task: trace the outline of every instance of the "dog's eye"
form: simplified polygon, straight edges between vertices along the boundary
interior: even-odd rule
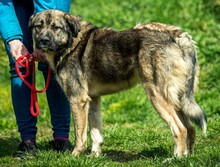
[[[40,24],[36,25],[35,26],[36,29],[41,29],[42,27],[42,25]]]
[[[61,29],[61,27],[59,26],[53,25],[52,28],[54,31]]]

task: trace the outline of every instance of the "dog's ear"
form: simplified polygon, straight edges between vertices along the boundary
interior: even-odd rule
[[[78,34],[81,28],[80,25],[79,21],[81,20],[77,17],[73,16],[69,14],[65,14],[64,17],[70,29],[73,34],[73,37],[77,37]]]
[[[29,32],[31,32],[33,28],[33,21],[36,14],[34,14],[30,17],[28,27]]]

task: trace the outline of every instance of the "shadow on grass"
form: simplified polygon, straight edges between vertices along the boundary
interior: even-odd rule
[[[17,138],[12,138],[14,137],[8,138],[1,138],[0,136],[0,158],[8,156],[14,156],[17,152],[18,147],[20,143],[20,140]]]
[[[115,150],[111,150],[103,151],[103,154],[109,159],[113,161],[120,162],[122,163],[131,161],[147,159],[148,158],[153,159],[157,157],[166,158],[169,156],[169,152],[165,148],[161,147],[152,147],[148,149],[144,149],[138,153],[131,152],[125,151]],[[17,152],[20,141],[18,138],[14,138],[12,137],[10,138],[0,138],[0,158],[7,157],[17,157]],[[40,150],[50,150],[49,145],[47,141],[45,141],[39,143],[38,148]]]
[[[154,147],[149,149],[145,149],[138,153],[127,152],[123,151],[110,150],[102,152],[107,156],[107,157],[113,161],[119,162],[123,162],[122,163],[131,161],[145,159],[150,158],[163,157],[167,158],[169,156],[169,152],[164,148],[160,147]]]
[[[14,137],[8,138],[1,138],[0,136],[0,158],[11,156],[9,157],[17,157],[18,155],[18,149],[20,142],[21,142],[19,138],[12,138]],[[39,150],[46,150],[46,151],[50,150],[49,141],[45,141],[37,143],[37,146]]]

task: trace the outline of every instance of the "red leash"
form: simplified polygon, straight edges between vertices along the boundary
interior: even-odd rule
[[[35,81],[35,63],[33,59],[31,61],[29,60],[31,56],[29,53],[28,55],[22,56],[19,57],[16,61],[15,66],[16,72],[21,79],[27,87],[28,86],[31,90],[31,96],[30,111],[32,115],[36,117],[37,116],[39,115],[40,111],[37,98],[37,93],[42,93],[46,91],[49,85],[50,80],[51,76],[51,72],[49,68],[48,67],[48,72],[47,79],[45,87],[41,90],[37,90],[36,88]],[[30,74],[30,68],[32,68],[32,84],[31,84],[26,80],[24,79],[27,78]],[[19,67],[19,64],[22,68],[23,66],[26,70],[26,72],[25,74],[21,74]],[[24,58],[25,60],[25,62],[23,64],[22,62]]]

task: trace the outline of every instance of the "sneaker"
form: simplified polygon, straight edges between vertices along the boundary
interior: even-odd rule
[[[27,141],[22,141],[19,146],[18,151],[18,152],[23,153],[27,153],[33,155],[35,155],[37,151],[37,148],[36,143],[30,140],[25,140]]]
[[[49,143],[52,149],[55,151],[59,152],[72,151],[73,147],[70,141],[66,140],[59,139],[51,141]]]

